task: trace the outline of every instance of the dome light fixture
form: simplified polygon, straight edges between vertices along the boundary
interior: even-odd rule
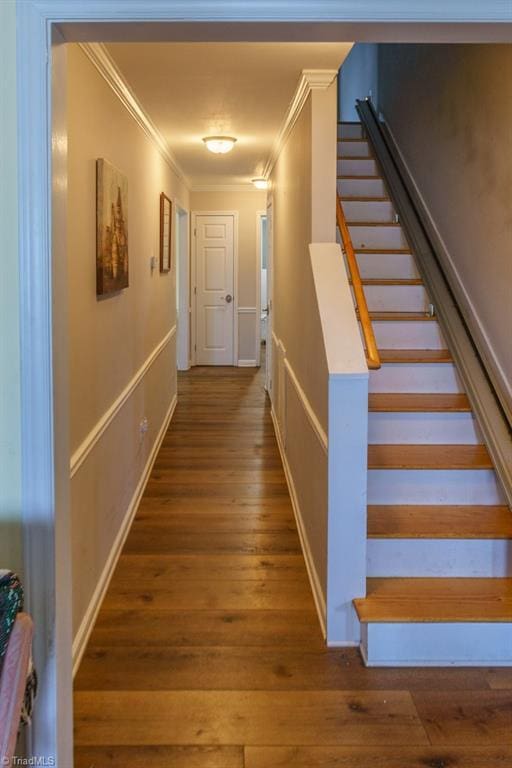
[[[209,151],[216,154],[226,154],[232,150],[237,140],[236,138],[228,136],[209,136],[202,139]]]
[[[267,179],[266,179],[262,177],[258,177],[260,178],[256,178],[252,179],[252,184],[258,189],[264,190],[268,189],[269,184]]]

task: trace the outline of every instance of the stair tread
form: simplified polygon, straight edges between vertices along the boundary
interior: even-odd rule
[[[396,278],[365,278],[361,280],[363,285],[372,286],[423,286],[423,281],[419,278],[402,279]]]
[[[342,202],[390,202],[390,198],[386,196],[342,196],[340,198]]]
[[[370,444],[368,448],[368,469],[402,469],[463,470],[493,469],[492,461],[484,444]]]
[[[505,505],[368,505],[368,538],[383,538],[472,539],[512,539],[512,511]]]
[[[367,580],[367,597],[353,600],[360,622],[423,622],[427,623],[444,622],[512,622],[512,578],[373,578]]]
[[[437,394],[425,393],[369,393],[369,412],[471,412],[471,407],[467,395],[460,393],[453,394],[447,393]]]
[[[381,177],[377,175],[374,175],[342,174],[337,175],[337,179],[360,180],[366,180],[370,179],[383,181]]]
[[[424,312],[404,312],[382,311],[370,312],[370,318],[375,321],[407,321],[411,322],[422,321],[433,321],[437,322],[437,318]]]
[[[412,253],[411,248],[391,248],[387,249],[381,248],[356,248],[354,250],[356,254],[380,254],[387,255],[392,254],[411,255]]]
[[[351,220],[346,222],[349,227],[373,227],[400,228],[401,226],[400,222],[390,221],[355,221]]]
[[[452,358],[450,352],[446,349],[380,349],[379,353],[382,363],[452,363]]]
[[[337,160],[371,160],[375,159],[370,155],[369,154],[365,155],[337,155]]]

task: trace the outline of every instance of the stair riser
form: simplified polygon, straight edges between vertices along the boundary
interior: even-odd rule
[[[373,623],[361,625],[361,647],[367,666],[466,666],[509,665],[512,661],[512,623],[402,623]]]
[[[357,253],[356,256],[360,272],[361,278],[404,279],[415,279],[420,277],[412,255],[408,254],[369,254]]]
[[[369,416],[368,433],[369,444],[478,444],[482,442],[476,422],[471,413],[389,413],[371,412]]]
[[[395,213],[393,207],[390,201],[343,201],[343,208],[347,221],[393,222]]]
[[[368,504],[504,504],[504,498],[493,470],[408,470],[398,469],[390,470],[374,469],[368,471]]]
[[[369,539],[367,543],[367,577],[399,578],[397,577],[412,578],[446,577],[455,578],[504,578],[512,576],[512,542],[507,540],[405,539]]]
[[[337,126],[337,132],[338,138],[362,138],[363,132],[362,125],[358,123],[354,124],[348,123],[344,123]]]
[[[376,285],[366,285],[364,289],[367,304],[370,311],[420,312],[424,313],[428,312],[429,300],[427,293],[423,286],[400,286],[392,285],[388,286]]]
[[[434,363],[429,363],[391,364],[383,364],[381,368],[370,373],[369,392],[394,393],[459,393],[464,392],[464,388],[453,364],[449,363],[438,364]]]
[[[377,320],[372,323],[378,347],[384,349],[443,349],[447,347],[444,340],[438,323],[429,321],[381,321]]]
[[[370,157],[370,154],[368,142],[364,140],[358,141],[345,141],[338,139],[338,156],[343,158],[356,156],[357,157]]]
[[[381,179],[338,179],[337,185],[338,193],[342,196],[346,196],[381,197],[386,195],[384,183]]]
[[[366,248],[373,249],[399,249],[408,248],[408,244],[402,229],[400,226],[364,226],[355,224],[349,227],[351,237],[354,249],[358,250]]]
[[[374,159],[356,159],[344,158],[337,160],[337,175],[344,175],[367,176],[377,176],[378,174],[376,163]]]

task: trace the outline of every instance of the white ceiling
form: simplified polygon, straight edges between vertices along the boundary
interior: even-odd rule
[[[167,142],[172,153],[193,186],[245,184],[262,172],[292,100],[303,69],[338,69],[351,47],[350,43],[112,43],[105,47],[142,106]],[[201,139],[212,134],[226,134],[238,138],[235,147],[229,155],[214,155],[207,151]]]

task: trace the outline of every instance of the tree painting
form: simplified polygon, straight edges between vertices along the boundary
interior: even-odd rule
[[[97,291],[98,296],[117,292],[129,286],[128,251],[128,184],[127,177],[104,159],[97,159],[97,229],[96,274]]]

